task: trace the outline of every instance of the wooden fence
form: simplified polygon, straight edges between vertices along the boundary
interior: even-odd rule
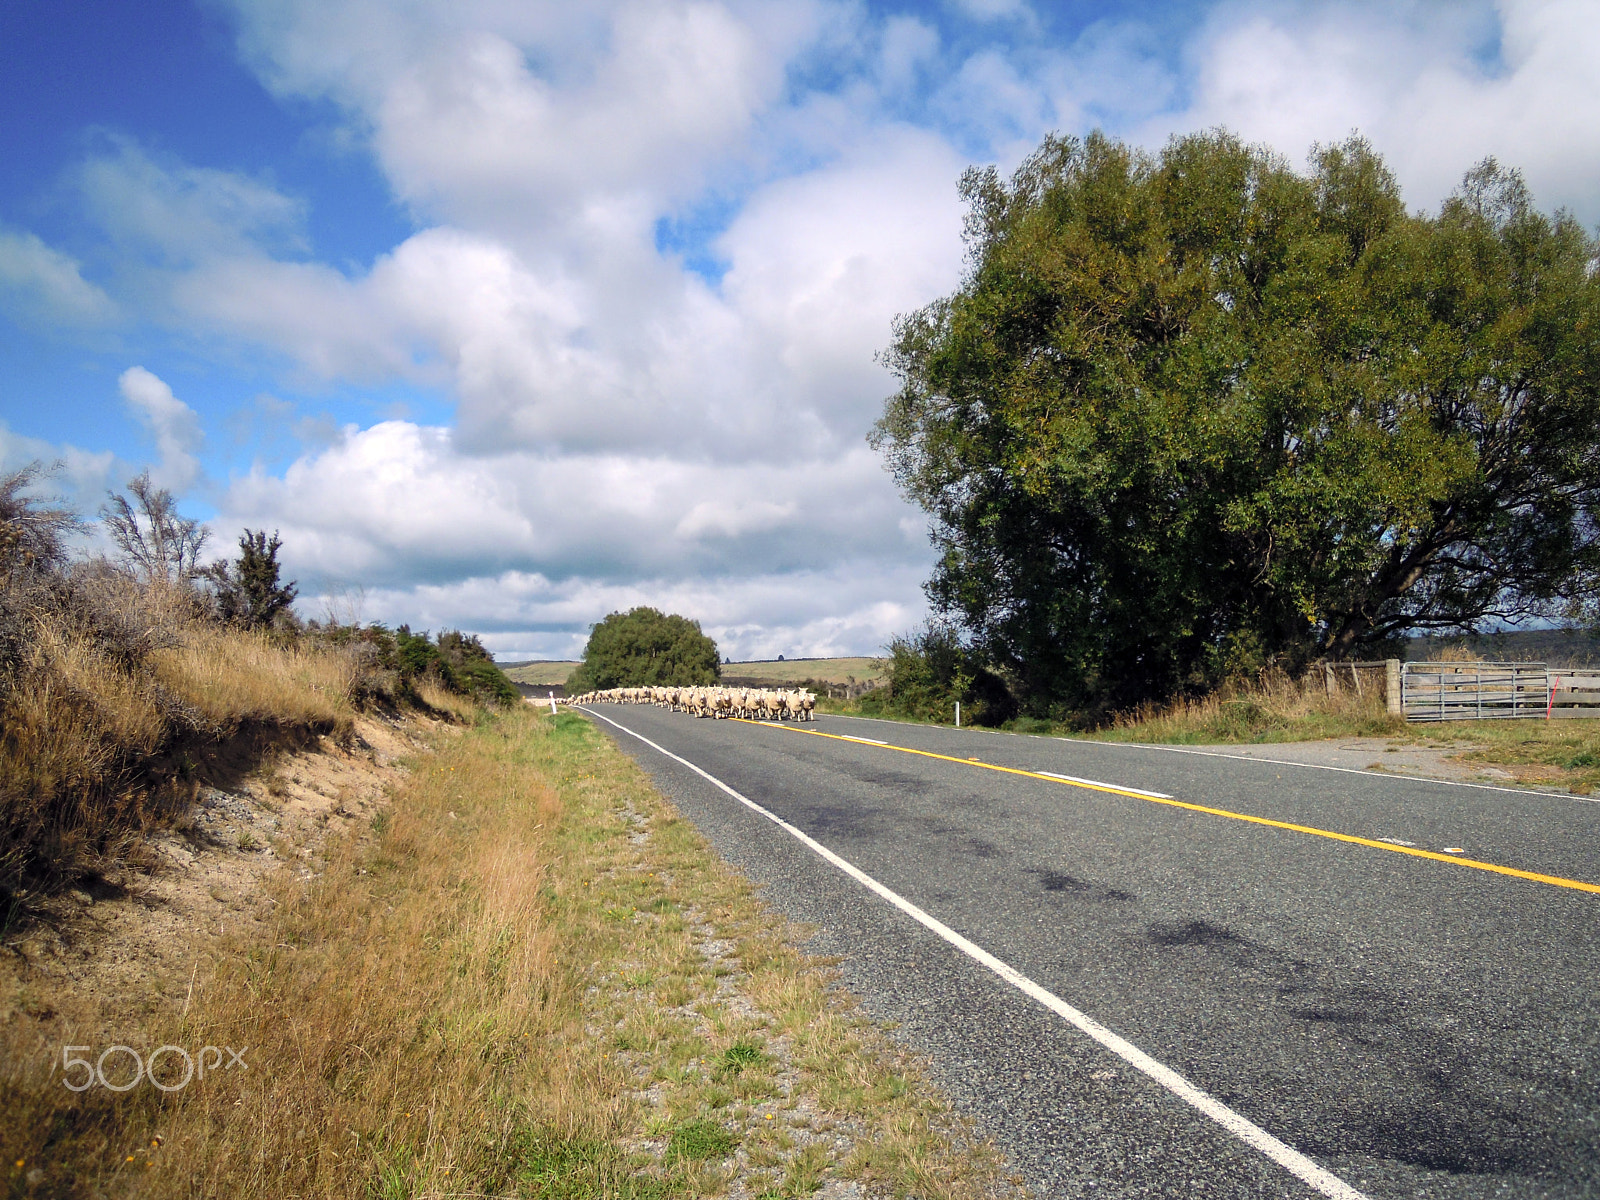
[[[1549,671],[1550,683],[1549,717],[1557,719],[1568,718],[1600,718],[1600,671],[1590,669],[1570,670],[1556,668]]]
[[[1466,720],[1546,718],[1552,711],[1551,676],[1544,663],[1484,662],[1443,662],[1435,663],[1404,663],[1401,669],[1401,710],[1408,721],[1419,722]]]

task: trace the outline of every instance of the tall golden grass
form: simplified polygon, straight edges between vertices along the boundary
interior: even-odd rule
[[[154,651],[151,656],[153,679],[196,712],[210,728],[228,733],[248,723],[281,724],[341,733],[349,730],[355,716],[350,694],[357,667],[351,655],[313,643],[284,644],[269,635],[198,622],[184,629],[175,646]]]
[[[1332,737],[1379,736],[1404,732],[1405,721],[1387,712],[1381,688],[1371,679],[1359,694],[1346,676],[1336,670],[1332,682],[1319,670],[1296,679],[1281,673],[1267,673],[1254,680],[1232,684],[1206,696],[1147,706],[1122,715],[1093,735],[1100,739],[1179,743],[1278,742]]]
[[[410,1195],[448,1193],[457,1179],[492,1188],[505,1183],[506,1141],[533,1120],[563,1128],[590,1122],[584,1086],[560,1047],[581,1035],[546,892],[548,845],[559,818],[557,798],[515,766],[457,746],[416,771],[375,846],[353,836],[333,843],[310,881],[286,870],[274,881],[272,927],[262,936],[224,941],[215,973],[203,972],[186,999],[144,1027],[132,1012],[88,1008],[39,1023],[31,1045],[12,1045],[0,1073],[6,1167],[19,1160],[46,1173],[52,1194],[107,1192],[155,1197]],[[95,1089],[77,1096],[61,1085],[60,1044],[105,1045],[108,1037],[141,1047],[243,1047],[247,1069],[217,1072],[167,1096],[145,1083],[129,1097]]]

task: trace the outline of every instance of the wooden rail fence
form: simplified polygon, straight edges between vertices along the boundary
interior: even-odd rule
[[[1505,719],[1600,717],[1600,672],[1551,670],[1543,663],[1496,662],[1423,662],[1402,664],[1401,673],[1401,710],[1408,721],[1417,722]]]
[[[1589,669],[1559,669],[1550,670],[1550,695],[1548,716],[1552,718],[1600,718],[1600,671]]]

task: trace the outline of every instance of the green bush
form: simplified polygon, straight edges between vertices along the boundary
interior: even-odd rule
[[[946,723],[954,722],[956,702],[961,702],[963,723],[998,727],[1017,715],[1017,704],[1003,680],[985,666],[973,650],[963,645],[952,626],[931,624],[890,642],[887,695],[881,698],[871,693],[863,697],[863,709],[870,696],[881,709],[903,717]]]

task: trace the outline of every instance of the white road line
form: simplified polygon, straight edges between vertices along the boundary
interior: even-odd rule
[[[769,810],[752,801],[704,769],[601,713],[583,709],[692,771],[723,792],[784,830],[851,878],[895,906],[934,934],[1059,1016],[1133,1067],[1325,1196],[1338,1200],[1369,1200],[1363,1194],[1174,1071],[941,922]]]
[[[1132,787],[1124,784],[1114,784],[1042,770],[1036,770],[1032,773],[1064,781],[1096,787],[1108,788],[1137,795],[1160,799],[1173,799],[1171,795]]]
[[[843,740],[847,740],[887,747],[888,743],[880,740],[848,735],[835,735]]]
[[[1570,793],[1552,793],[1526,788],[1517,788],[1404,774],[1398,772],[1378,771],[1270,758],[1149,743],[1104,741],[1087,738],[1068,738],[1042,734],[1013,734],[998,730],[976,729],[970,730],[964,727],[960,733],[982,733],[994,736],[1028,737],[1076,746],[1155,751],[1352,774],[1371,780],[1431,784],[1588,803],[1600,805],[1600,796],[1583,796]],[[845,714],[826,714],[835,719],[890,723],[876,718],[855,717]],[[946,727],[909,722],[892,722],[922,728],[941,729]]]

